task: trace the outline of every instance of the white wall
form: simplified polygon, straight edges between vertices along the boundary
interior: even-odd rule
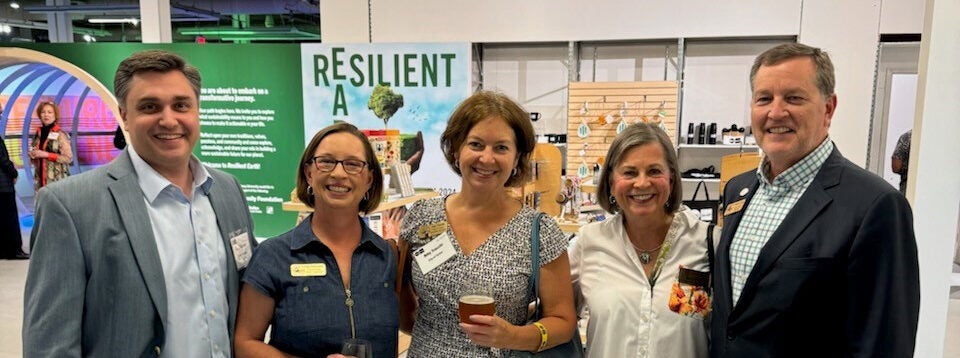
[[[423,0],[372,0],[373,38],[374,42],[444,42],[457,41],[480,42],[524,42],[577,41],[623,39],[648,39],[690,37],[796,35],[800,20],[801,0],[720,0],[640,1],[630,0],[583,1],[579,0],[497,0],[475,1]],[[366,35],[366,16],[359,18],[354,16],[358,7],[366,8],[366,1],[344,0],[325,0],[321,2],[321,33],[325,42],[356,41],[356,34],[360,29]]]
[[[566,66],[568,49],[566,44],[543,44],[534,46],[529,45],[519,46],[500,45],[496,46],[484,46],[482,63],[483,69],[483,88],[502,92],[515,99],[529,112],[541,112],[541,119],[533,124],[537,134],[545,134],[566,133],[566,119],[568,72]]]
[[[875,70],[879,37],[878,30],[880,7],[879,0],[861,1],[806,0],[803,5],[803,19],[799,38],[799,42],[819,47],[827,51],[834,63],[836,75],[836,91],[838,98],[837,109],[831,124],[830,135],[846,158],[861,166],[865,165],[872,107]]]
[[[878,31],[882,34],[919,34],[922,30],[925,5],[924,1],[912,0],[883,0],[881,7],[880,27]]]

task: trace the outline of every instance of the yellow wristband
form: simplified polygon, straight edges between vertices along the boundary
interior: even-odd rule
[[[545,349],[547,345],[548,337],[548,332],[544,325],[539,322],[534,322],[533,325],[539,330],[540,336],[540,342],[539,346],[535,352],[539,352]]]

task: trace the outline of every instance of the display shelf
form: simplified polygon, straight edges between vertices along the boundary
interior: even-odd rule
[[[756,145],[735,145],[713,144],[679,144],[678,148],[681,149],[729,149],[727,150],[736,149],[753,150],[757,150],[760,148]]]
[[[411,204],[417,201],[432,198],[440,195],[435,191],[428,188],[418,188],[413,196],[385,201],[380,203],[374,212],[379,212],[406,205]],[[298,201],[287,201],[282,204],[283,211],[302,212],[312,212],[314,209]]]
[[[697,178],[681,178],[682,183],[683,182],[692,183],[697,183],[702,181],[708,183],[719,183],[721,179],[717,178],[701,178],[703,179]]]

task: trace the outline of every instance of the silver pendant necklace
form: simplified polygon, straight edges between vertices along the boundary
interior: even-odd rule
[[[649,263],[652,258],[651,254],[655,252],[659,252],[663,245],[663,241],[662,243],[656,247],[649,250],[645,250],[638,247],[631,242],[631,245],[637,250],[638,254],[638,258],[641,263],[645,265]]]

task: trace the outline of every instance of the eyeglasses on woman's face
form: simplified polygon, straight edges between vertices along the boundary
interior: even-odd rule
[[[342,164],[343,170],[349,174],[358,174],[362,172],[367,163],[364,161],[355,159],[337,160],[327,157],[316,156],[308,160],[307,164],[312,163],[319,172],[332,172],[338,164]]]

